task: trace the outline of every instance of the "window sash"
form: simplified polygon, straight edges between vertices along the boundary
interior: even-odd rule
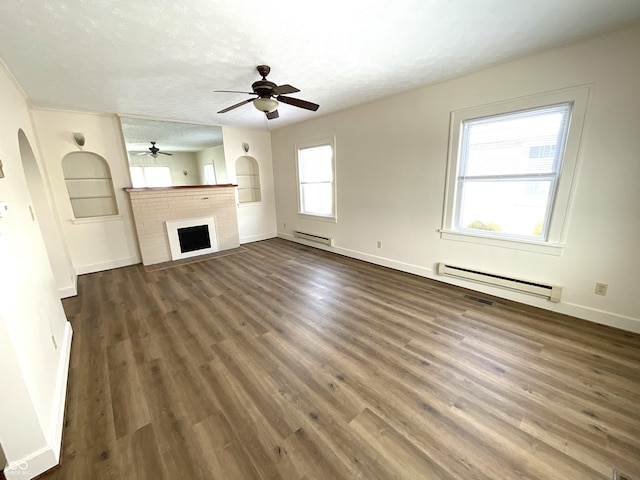
[[[572,102],[565,102],[554,105],[527,109],[483,117],[471,118],[463,121],[460,139],[460,155],[458,161],[459,169],[456,181],[454,203],[454,216],[452,224],[454,230],[499,237],[517,237],[529,240],[548,241],[548,234],[565,146],[567,139]],[[515,184],[527,182],[546,182],[549,186],[540,236],[513,233],[514,228],[507,232],[468,228],[463,225],[463,216],[466,205],[465,186],[478,182],[511,182]],[[484,134],[485,144],[489,145],[485,150],[491,154],[483,158],[479,152],[472,159],[470,150],[476,146],[476,153],[482,148],[483,142],[472,143],[471,136],[483,135],[473,131],[475,127],[493,126],[495,131],[485,130]],[[546,130],[552,127],[535,128],[536,121],[543,121],[545,116],[549,116],[558,123],[556,132]],[[517,132],[500,131],[500,123]],[[500,149],[509,150],[506,155],[500,156]],[[501,160],[506,172],[499,173]],[[553,156],[543,156],[539,154],[549,151]],[[471,166],[475,173],[467,174]],[[482,174],[483,167],[490,173]],[[483,160],[487,160],[488,166],[483,165]],[[545,141],[541,146],[534,144]],[[535,152],[536,156],[531,157],[531,152]],[[561,118],[552,118],[559,114]],[[549,143],[555,137],[555,143]]]
[[[335,139],[310,142],[296,146],[296,157],[298,192],[298,214],[335,219],[336,214],[335,199]]]

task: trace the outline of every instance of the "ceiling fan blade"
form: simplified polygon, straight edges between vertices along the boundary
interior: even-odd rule
[[[254,95],[256,94],[253,92],[238,91],[220,90],[214,90],[214,93],[237,93]]]
[[[318,111],[319,105],[314,103],[291,97],[287,97],[281,95],[277,97],[277,100],[287,104],[313,111]]]
[[[255,99],[252,98],[250,98],[248,99],[231,106],[224,109],[216,113],[222,114],[220,113],[225,113],[229,111],[239,107],[243,105],[251,102]]]
[[[300,91],[300,90],[293,86],[288,84],[277,86],[276,87],[272,89],[273,96],[274,95],[278,95],[296,93]]]
[[[133,154],[135,156],[145,155],[149,155],[151,153],[147,152],[142,152]]]
[[[277,109],[272,112],[266,112],[266,116],[268,120],[279,118],[279,114]]]
[[[171,156],[173,155],[172,153],[162,152],[156,152],[159,154]]]

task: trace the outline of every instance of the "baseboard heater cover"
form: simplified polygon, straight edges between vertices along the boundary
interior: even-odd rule
[[[294,233],[294,237],[303,239],[324,244],[330,246],[334,246],[334,239],[332,238],[320,236],[302,232],[296,231]]]
[[[554,285],[525,280],[487,272],[482,272],[466,268],[456,267],[439,262],[437,271],[439,275],[465,279],[485,284],[509,289],[515,291],[526,293],[539,296],[546,298],[552,302],[558,303],[561,299],[562,287]]]

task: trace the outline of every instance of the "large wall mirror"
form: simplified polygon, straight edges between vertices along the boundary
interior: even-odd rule
[[[128,156],[133,188],[218,184],[228,184],[228,180],[221,127],[173,122],[151,120],[129,117],[120,117],[121,124]]]

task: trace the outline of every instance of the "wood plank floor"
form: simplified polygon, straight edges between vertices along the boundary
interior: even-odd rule
[[[247,244],[245,252],[146,274],[139,265],[79,277],[79,296],[63,301],[74,330],[61,466],[42,476],[46,479],[297,479],[458,479],[462,480],[531,479],[557,480],[611,479],[613,466],[640,480],[640,336],[497,299],[490,306],[464,296],[489,297],[278,239]]]

